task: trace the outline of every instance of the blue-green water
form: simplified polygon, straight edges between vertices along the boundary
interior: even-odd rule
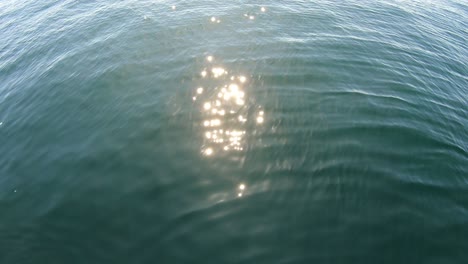
[[[140,1],[29,1],[5,0],[0,3],[0,263],[393,263],[468,263],[468,3],[464,1]]]

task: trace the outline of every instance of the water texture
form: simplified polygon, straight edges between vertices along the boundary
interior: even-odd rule
[[[467,1],[245,1],[80,1],[31,1],[7,0],[0,2],[0,263],[393,263],[466,263],[468,256],[468,5]]]

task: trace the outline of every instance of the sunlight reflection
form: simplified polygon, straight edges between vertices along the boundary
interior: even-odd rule
[[[226,73],[224,69],[220,67],[214,67],[216,68],[212,68],[212,73],[214,78],[217,78],[221,76]]]
[[[264,113],[261,107],[252,105],[252,99],[248,100],[246,92],[246,84],[249,83],[246,75],[228,75],[228,71],[224,66],[211,64],[216,60],[212,55],[207,55],[204,61],[208,63],[201,72],[201,85],[194,89],[193,100],[201,111],[203,134],[202,154],[205,156],[216,156],[222,153],[237,152],[243,152],[246,148],[247,127],[251,127],[251,125],[260,125],[264,123]],[[240,185],[241,191],[245,190],[245,185]],[[255,107],[256,111],[251,111],[252,107]]]
[[[211,156],[213,153],[213,149],[212,148],[208,148],[204,150],[204,154],[207,156]]]
[[[241,183],[238,187],[238,192],[239,190],[238,194],[238,197],[242,197],[246,188],[245,184]]]

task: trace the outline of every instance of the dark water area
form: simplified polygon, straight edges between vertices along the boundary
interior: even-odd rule
[[[393,263],[468,263],[468,3],[464,1],[206,1],[78,1],[28,1],[8,0],[0,2],[0,263]]]

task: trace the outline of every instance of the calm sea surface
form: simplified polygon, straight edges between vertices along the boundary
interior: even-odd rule
[[[125,263],[468,263],[468,1],[387,1],[166,1],[4,0],[0,2],[0,264]]]

